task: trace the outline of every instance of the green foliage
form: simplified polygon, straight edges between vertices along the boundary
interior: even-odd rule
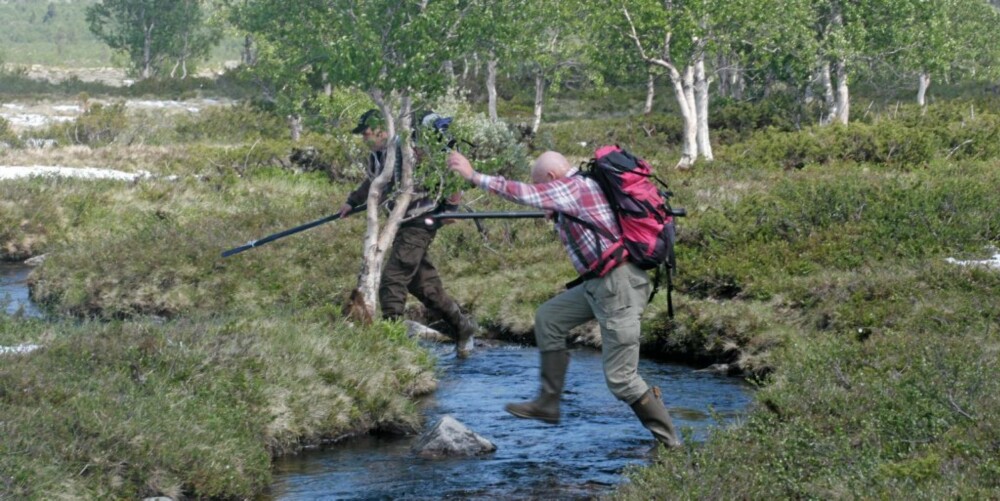
[[[142,78],[148,78],[157,74],[166,75],[168,67],[173,66],[169,73],[172,78],[178,65],[193,65],[208,54],[212,47],[218,43],[221,35],[218,29],[207,23],[202,0],[101,0],[87,8],[86,18],[90,31],[113,50],[128,55],[131,73]]]
[[[984,159],[993,158],[1000,154],[1000,116],[987,107],[980,112],[975,111],[977,104],[953,103],[933,107],[931,112],[924,114],[916,110],[916,106],[908,105],[898,118],[891,119],[877,117],[869,123],[856,122],[848,127],[811,127],[799,132],[789,132],[774,128],[767,129],[754,133],[747,141],[734,144],[720,152],[720,157],[729,161],[790,168],[801,168],[811,165],[825,165],[839,161],[916,166],[924,165],[936,158],[967,159]]]
[[[235,143],[247,143],[258,139],[278,137],[287,134],[287,126],[281,118],[269,113],[264,112],[245,104],[208,108],[197,114],[183,118],[176,125],[178,140],[186,142],[205,141]]]
[[[526,150],[514,135],[509,125],[502,121],[492,121],[485,113],[475,112],[463,101],[458,98],[453,92],[438,100],[434,107],[435,111],[443,116],[454,117],[448,132],[457,140],[456,148],[471,159],[477,161],[476,167],[480,172],[501,174],[507,176],[526,175],[529,161]]]

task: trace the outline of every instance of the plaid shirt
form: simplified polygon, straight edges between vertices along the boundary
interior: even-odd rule
[[[606,230],[618,240],[620,236],[617,220],[600,187],[594,180],[580,175],[575,168],[566,177],[543,184],[529,184],[507,180],[500,176],[480,175],[479,187],[497,194],[516,203],[570,215]],[[602,252],[610,247],[614,242],[605,238],[590,228],[563,217],[557,217],[556,225],[561,241],[566,248],[575,270],[582,275],[598,262]]]

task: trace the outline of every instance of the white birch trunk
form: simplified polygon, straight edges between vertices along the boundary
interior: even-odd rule
[[[540,71],[536,73],[535,82],[534,116],[531,130],[533,135],[537,133],[541,123],[543,107],[545,84],[544,74]]]
[[[919,83],[917,96],[917,100],[918,104],[922,107],[926,106],[926,93],[931,83],[931,77],[929,73],[925,71],[922,71],[919,76]]]
[[[288,117],[288,121],[290,130],[290,137],[293,142],[299,142],[303,128],[302,123],[301,116],[297,114],[293,114]]]
[[[443,65],[443,69],[448,80],[449,86],[453,86],[455,82],[456,78],[453,61],[449,59],[445,61]]]
[[[145,79],[152,77],[152,33],[154,26],[152,23],[145,28],[144,33],[143,61],[142,78]]]
[[[643,113],[648,115],[648,114],[652,113],[655,95],[655,75],[649,71],[647,79],[647,90]]]
[[[487,63],[487,76],[486,83],[488,95],[488,108],[489,118],[494,122],[498,122],[497,101],[497,91],[496,86],[497,66],[498,62],[495,57],[490,57]]]
[[[837,114],[837,104],[835,100],[832,80],[831,75],[830,65],[828,61],[824,61],[821,66],[820,71],[820,77],[824,92],[824,102],[827,108],[827,115],[821,118],[821,125],[829,125]]]
[[[384,258],[393,241],[413,194],[413,170],[415,159],[409,139],[403,141],[402,177],[396,191],[395,204],[384,225],[380,228],[378,217],[380,197],[383,189],[393,178],[396,159],[395,137],[397,136],[395,120],[381,93],[374,91],[372,96],[385,118],[385,124],[388,140],[385,158],[381,171],[372,181],[367,198],[366,231],[364,236],[362,265],[358,277],[357,288],[352,295],[352,309],[351,316],[360,321],[369,322],[375,318],[378,305],[377,293],[379,289]],[[408,96],[401,96],[401,129],[400,137],[409,138],[410,100]]]
[[[683,133],[682,156],[677,166],[680,169],[687,169],[693,166],[698,157],[698,147],[697,136],[698,120],[694,94],[694,66],[688,65],[685,69],[679,83],[675,85],[675,92],[679,89],[678,102],[684,122]]]
[[[710,83],[706,76],[704,57],[703,51],[696,60],[694,68],[695,76],[694,92],[695,96],[695,105],[697,125],[697,138],[698,152],[705,160],[710,162],[714,160],[714,157],[710,141],[708,117],[710,95],[709,88]]]
[[[838,122],[845,125],[849,123],[849,116],[850,102],[846,63],[845,59],[839,59],[835,65],[835,72],[837,92],[836,99],[837,107],[834,119]]]

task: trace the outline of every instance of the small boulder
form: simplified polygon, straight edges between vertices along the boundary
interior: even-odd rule
[[[430,431],[421,436],[413,448],[413,452],[423,458],[434,459],[438,458],[472,456],[490,453],[496,451],[497,447],[490,441],[470,430],[464,425],[451,416],[447,415],[439,420]]]
[[[721,363],[713,364],[706,368],[694,371],[695,372],[701,372],[722,375],[728,375],[734,372],[734,368],[729,364]]]
[[[451,338],[445,334],[439,331],[422,324],[411,320],[405,320],[404,323],[407,329],[407,337],[437,342],[447,342],[451,340]]]
[[[28,266],[38,266],[42,264],[45,260],[47,258],[47,254],[40,254],[42,255],[35,256],[24,261],[24,264]]]

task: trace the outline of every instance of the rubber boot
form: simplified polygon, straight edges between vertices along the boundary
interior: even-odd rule
[[[568,351],[564,350],[541,352],[541,389],[537,398],[531,401],[515,403],[509,403],[505,406],[505,410],[516,417],[540,420],[550,424],[558,424],[560,419],[560,400],[569,361]]]
[[[652,387],[640,399],[631,404],[631,408],[640,420],[643,426],[650,430],[657,441],[668,449],[677,447],[681,445],[674,428],[672,420],[661,399],[661,394],[658,387]]]
[[[444,319],[451,327],[456,343],[456,355],[460,358],[466,358],[471,354],[468,348],[469,342],[479,328],[471,316],[463,314],[458,303],[453,301],[446,311],[443,312]]]

